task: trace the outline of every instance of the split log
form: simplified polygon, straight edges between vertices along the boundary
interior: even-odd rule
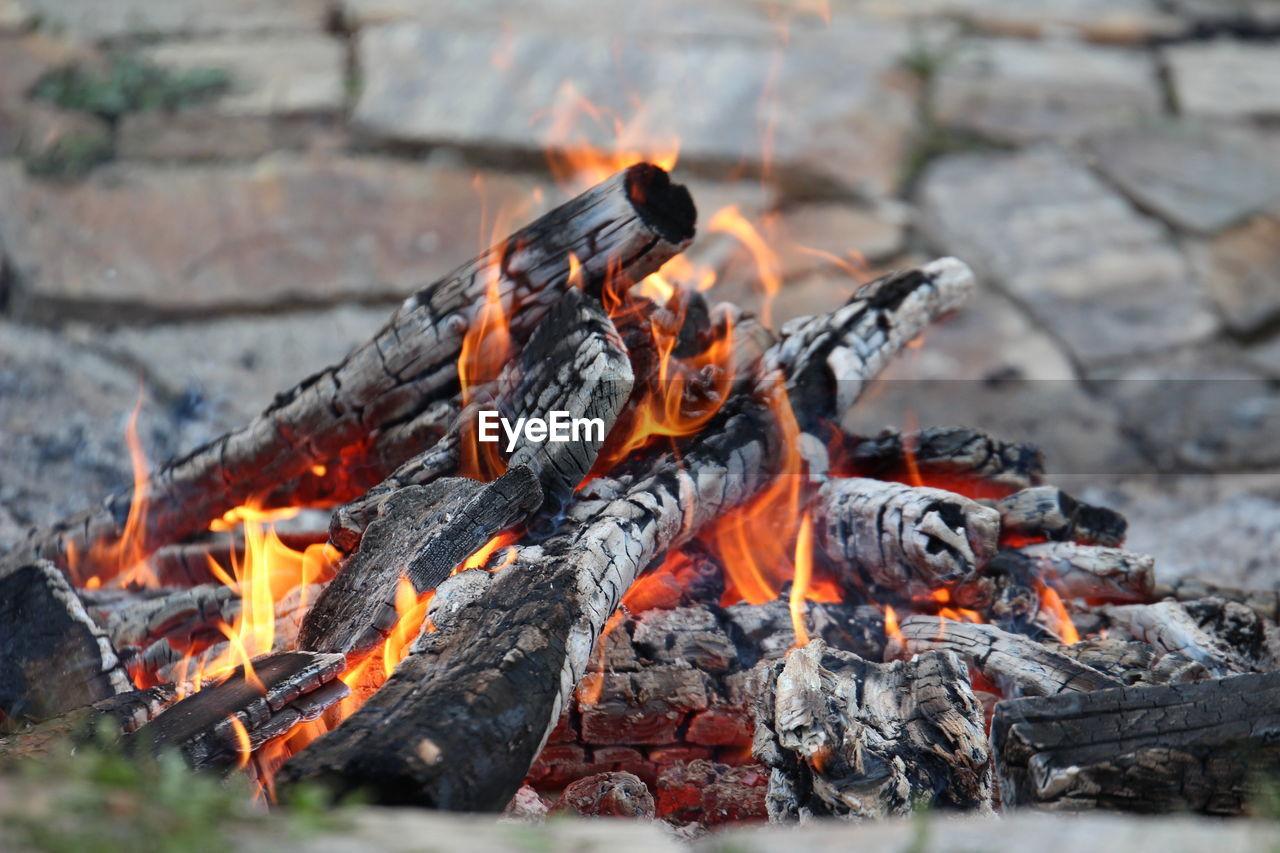
[[[1168,652],[1146,643],[1109,637],[1090,637],[1073,644],[1059,644],[1052,647],[1058,652],[1085,665],[1117,679],[1125,685],[1153,685],[1182,683],[1210,678],[1210,673],[1204,665],[1178,654]]]
[[[1075,544],[1071,542],[1048,542],[1028,545],[1011,551],[1011,559],[1025,560],[1031,571],[1066,597],[1114,603],[1149,602],[1154,598],[1154,557],[1114,548]]]
[[[1031,805],[1056,809],[1108,808],[1144,812],[1196,811],[1224,815],[1242,814],[1256,794],[1255,783],[1280,771],[1280,672],[1164,686],[1129,687],[1088,693],[1008,700],[996,705],[991,732],[1002,802],[1007,807]]]
[[[336,484],[333,492],[345,501],[385,478],[398,465],[441,436],[454,414],[448,401],[457,393],[457,363],[464,337],[480,309],[491,283],[496,283],[514,342],[524,343],[567,287],[570,255],[578,260],[586,290],[598,292],[606,278],[620,274],[636,282],[687,246],[694,233],[695,211],[688,192],[657,167],[638,163],[546,215],[451,274],[411,296],[376,336],[345,359],[280,395],[264,413],[243,429],[229,433],[154,472],[146,484],[151,507],[136,544],[144,555],[197,531],[230,509],[310,474],[313,465],[326,464],[332,477],[346,476],[340,453],[367,445],[382,446],[376,456],[395,461],[346,493]],[[94,543],[116,542],[121,536],[133,497],[126,491],[88,513],[33,536],[14,550],[19,555],[41,554],[64,566],[69,548],[86,555]],[[416,420],[428,418],[429,430],[417,429]]]
[[[816,545],[836,566],[882,588],[905,596],[925,595],[943,585],[959,582],[986,564],[996,554],[1000,518],[994,510],[951,492],[863,478],[833,479],[822,486],[812,504]]]
[[[1165,601],[1154,604],[1113,606],[1105,608],[1104,614],[1114,635],[1147,642],[1167,652],[1171,652],[1201,663],[1215,676],[1247,672],[1257,668],[1226,640],[1204,629],[1190,613],[1183,602]]]
[[[937,427],[909,433],[886,430],[874,438],[852,439],[851,461],[858,476],[899,480],[907,476],[912,464],[926,481],[976,481],[1015,490],[1041,484],[1044,473],[1044,455],[1031,444],[1006,442],[965,427]]]
[[[1054,651],[1027,637],[1003,631],[995,626],[954,621],[931,616],[913,615],[903,620],[900,626],[901,636],[896,648],[886,649],[886,655],[897,657],[919,654],[932,649],[951,651],[959,655],[1008,696],[1043,696],[1066,692],[1086,692],[1122,685],[1119,680]]]
[[[125,742],[153,749],[172,746],[178,748],[193,767],[204,768],[228,765],[303,721],[314,719],[350,692],[338,677],[347,665],[343,655],[306,652],[291,652],[258,660],[247,675],[242,665],[213,689],[204,689],[173,706],[133,733]]]
[[[51,562],[39,561],[24,566],[0,578],[0,720],[13,723],[42,721],[127,691],[133,687],[108,637],[87,613],[86,608],[60,571]]]
[[[1039,486],[1022,490],[999,501],[996,505],[1001,517],[1003,531],[1007,535],[1116,547],[1123,544],[1128,524],[1123,516],[1113,510],[1082,503],[1056,487],[1050,486]]]
[[[498,457],[511,467],[527,465],[537,477],[542,490],[542,505],[536,508],[545,518],[558,518],[573,490],[588,472],[631,391],[634,378],[628,354],[606,312],[594,298],[573,288],[561,297],[515,361],[505,366],[493,392],[468,408],[440,442],[402,465],[383,483],[334,512],[330,530],[331,542],[346,553],[357,548],[364,528],[378,512],[378,504],[401,487],[426,484],[458,472],[463,447],[479,448],[476,417],[481,407],[494,410],[514,424],[521,418],[549,418],[554,411],[574,419],[598,419],[603,426],[596,435],[589,430],[580,440],[567,442],[529,441],[522,433],[513,450],[507,451],[508,439],[499,429]]]
[[[972,288],[972,275],[962,263],[947,258],[912,272],[890,276],[870,284],[832,318],[790,326],[803,340],[786,336],[765,355],[766,374],[743,380],[754,389],[737,391],[716,417],[678,454],[666,453],[644,464],[588,483],[568,511],[564,531],[541,544],[520,546],[513,566],[475,578],[456,577],[452,590],[438,589],[429,618],[436,630],[424,633],[381,690],[344,724],[286,763],[278,778],[283,785],[307,779],[321,780],[338,792],[367,788],[380,802],[408,802],[456,810],[500,810],[508,802],[561,715],[586,668],[603,627],[641,570],[696,534],[703,525],[752,497],[769,479],[770,467],[782,458],[779,429],[765,401],[780,375],[788,383],[847,380],[842,396],[852,403],[850,382],[859,388],[932,319],[958,304]],[[496,749],[476,749],[478,743],[502,745]]]
[[[452,571],[499,532],[524,520],[543,500],[535,473],[524,465],[509,469],[503,476],[488,484],[464,478],[448,478],[423,486],[406,486],[380,501],[378,518],[369,526],[358,549],[323,592],[303,622],[298,645],[307,650],[360,655],[379,645],[397,624],[396,595],[399,579],[406,576],[418,593],[435,589]]]
[[[923,802],[939,808],[991,810],[991,777],[982,708],[970,688],[968,670],[957,656],[944,652],[927,652],[908,661],[878,664],[827,647],[815,640],[763,670],[754,708],[757,723],[753,754],[771,769],[767,804],[771,822],[825,816],[872,818],[906,815]]]

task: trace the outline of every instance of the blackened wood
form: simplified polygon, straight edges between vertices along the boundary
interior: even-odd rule
[[[1108,808],[1144,812],[1194,811],[1226,815],[1242,814],[1258,792],[1253,785],[1280,772],[1280,673],[1266,673],[1164,686],[1134,687],[1004,701],[995,707],[991,734],[1002,800],[1005,807],[1032,806],[1066,809]]]
[[[347,561],[304,619],[299,636],[299,647],[310,650],[357,655],[370,650],[388,636],[397,623],[396,592],[400,577],[407,577],[419,593],[434,589],[462,562],[502,530],[520,522],[543,501],[535,474],[526,466],[516,466],[490,484],[464,478],[446,478],[424,486],[408,486],[398,489],[379,503],[379,516],[369,525],[355,554]]]
[[[1128,524],[1121,515],[1113,510],[1082,503],[1056,487],[1050,486],[1039,486],[1021,490],[997,502],[1005,534],[1010,535],[1115,547],[1123,544]]]
[[[310,474],[313,465],[327,463],[345,451],[391,440],[393,449],[365,455],[389,464],[372,481],[341,497],[346,501],[383,478],[424,446],[427,436],[412,429],[413,421],[452,399],[458,389],[457,363],[464,336],[484,303],[491,282],[496,282],[515,343],[524,343],[568,285],[569,257],[577,258],[586,288],[598,292],[607,277],[620,274],[637,281],[687,246],[694,233],[695,211],[688,193],[657,167],[638,163],[546,215],[447,276],[412,295],[375,337],[346,358],[280,395],[265,412],[246,427],[226,435],[165,466],[149,478],[147,488],[152,505],[138,544],[144,554],[198,531],[228,510]],[[117,540],[122,532],[133,495],[127,492],[49,531],[38,531],[15,550],[18,555],[40,554],[64,565],[68,546],[85,555],[92,543]],[[335,465],[329,475],[342,477],[346,467]]]
[[[122,650],[126,647],[144,647],[163,636],[179,642],[223,636],[218,625],[232,625],[240,611],[240,594],[238,590],[221,584],[203,584],[187,589],[179,590],[163,596],[145,598],[135,604],[111,612],[106,621],[106,631],[115,647]]]
[[[1073,644],[1059,644],[1053,647],[1058,652],[1085,665],[1118,679],[1125,685],[1182,683],[1210,678],[1211,674],[1203,664],[1139,641],[1123,640],[1111,637],[1089,637]]]
[[[824,816],[871,818],[906,815],[919,806],[990,811],[992,789],[982,708],[971,690],[967,667],[955,654],[929,651],[908,661],[877,664],[813,641],[763,669],[754,707],[756,723],[753,755],[771,769],[767,809],[772,822]]]
[[[992,625],[962,622],[925,615],[914,615],[901,620],[899,648],[885,654],[911,655],[934,649],[952,651],[966,660],[1008,696],[1049,695],[1064,692],[1085,692],[1121,685],[1120,681],[1056,652],[1025,636],[1006,632]]]
[[[881,479],[897,479],[906,475],[912,463],[923,478],[938,477],[972,479],[1012,489],[1023,489],[1040,483],[1044,474],[1044,455],[1031,444],[1006,442],[966,427],[937,427],[909,433],[886,431],[876,437],[854,440],[851,459],[858,475]]]
[[[429,616],[436,630],[424,633],[382,689],[340,727],[289,761],[277,778],[283,783],[319,779],[338,792],[364,788],[381,802],[414,803],[455,810],[500,810],[511,799],[586,670],[603,627],[641,570],[695,535],[704,525],[757,494],[784,458],[780,425],[770,410],[784,403],[771,396],[798,371],[818,370],[862,385],[933,319],[958,304],[972,287],[972,275],[959,261],[945,260],[924,267],[918,275],[887,279],[863,290],[860,302],[842,309],[833,321],[799,325],[795,341],[785,334],[762,358],[765,373],[740,377],[734,394],[711,422],[678,453],[665,453],[588,482],[569,509],[563,531],[545,542],[518,547],[514,563],[496,572],[463,572],[438,589]],[[836,372],[818,366],[813,342],[818,337]],[[501,745],[496,749],[477,749],[481,743]]]
[[[822,486],[810,506],[814,517],[815,545],[836,566],[882,588],[904,595],[927,594],[940,586],[958,582],[986,564],[996,554],[1000,519],[994,510],[952,492],[864,478],[835,478]]]
[[[213,689],[204,689],[168,709],[130,736],[129,743],[151,749],[178,748],[194,767],[216,767],[234,763],[245,751],[241,733],[252,750],[305,719],[314,719],[347,694],[347,687],[337,678],[347,665],[343,655],[299,651],[273,655],[255,662],[249,677],[241,666]]]
[[[531,442],[521,434],[513,451],[507,452],[508,437],[499,429],[498,456],[512,466],[527,465],[536,473],[543,493],[542,517],[557,519],[569,496],[591,467],[632,388],[633,376],[627,353],[607,314],[595,298],[571,288],[550,311],[517,358],[503,369],[494,389],[466,410],[442,441],[402,465],[383,483],[335,512],[331,526],[332,544],[347,552],[358,546],[363,529],[378,511],[378,504],[397,489],[409,485],[425,485],[440,477],[457,473],[463,447],[478,447],[476,418],[481,408],[498,412],[514,425],[520,417],[549,419],[552,412],[562,412],[568,418],[599,419],[604,429],[568,442]]]
[[[0,720],[13,724],[45,720],[133,689],[109,639],[91,618],[76,593],[59,570],[49,561],[36,561],[0,578]]]

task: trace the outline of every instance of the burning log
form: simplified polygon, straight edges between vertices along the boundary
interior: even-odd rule
[[[1266,673],[1163,686],[1132,687],[1003,701],[996,706],[991,731],[1002,802],[1006,807],[1033,805],[1057,809],[1112,808],[1143,812],[1195,811],[1227,815],[1241,814],[1249,806],[1254,780],[1273,775],[1280,767],[1280,673]]]
[[[129,691],[133,688],[110,640],[91,618],[77,594],[57,568],[47,561],[37,561],[0,576],[0,718],[17,722],[43,720]]]
[[[204,689],[173,706],[134,733],[129,741],[153,748],[175,745],[195,768],[212,767],[234,763],[237,757],[246,760],[252,751],[303,721],[313,720],[348,693],[348,687],[338,679],[346,664],[344,655],[306,652],[293,652],[267,657],[250,667],[241,666],[213,689]]]
[[[956,655],[929,651],[910,660],[878,665],[814,641],[764,669],[755,709],[757,726],[753,754],[772,769],[767,800],[770,820],[781,821],[823,816],[870,818],[909,814],[922,801],[945,808],[990,810],[991,779],[982,710],[969,685],[968,670]]]
[[[843,401],[851,404],[857,390],[929,321],[958,304],[972,287],[971,272],[956,260],[945,259],[907,273],[891,275],[867,286],[833,316],[794,322],[764,358],[768,373],[744,380],[745,385],[680,454],[665,453],[637,471],[592,480],[569,509],[563,532],[540,544],[519,546],[513,566],[478,579],[467,579],[437,592],[430,617],[436,630],[424,633],[384,686],[355,715],[283,766],[281,782],[321,779],[339,792],[366,787],[382,802],[409,802],[462,810],[499,810],[510,800],[580,681],[605,623],[642,569],[697,533],[703,525],[753,496],[769,478],[769,467],[783,458],[778,424],[768,408],[776,370],[794,388],[844,380]],[[504,745],[500,750],[476,750],[480,742]]]
[[[899,648],[885,651],[887,656],[915,655],[933,649],[950,651],[959,655],[1008,696],[1044,696],[1067,692],[1087,692],[1121,685],[1120,681],[1055,651],[1025,636],[1004,631],[993,625],[968,623],[921,615],[913,615],[901,621]]]
[[[639,163],[549,213],[449,275],[411,296],[377,335],[342,362],[311,377],[283,394],[250,425],[213,441],[151,475],[144,490],[150,505],[134,545],[141,557],[204,528],[210,520],[254,498],[315,476],[311,467],[323,464],[335,479],[346,475],[338,456],[355,448],[373,458],[373,482],[349,483],[321,478],[332,496],[349,499],[382,479],[426,444],[439,439],[455,412],[450,402],[458,385],[457,363],[464,337],[492,288],[499,294],[514,342],[524,343],[568,285],[570,255],[578,260],[585,289],[598,293],[607,277],[618,274],[637,281],[684,248],[694,234],[695,211],[688,192],[657,167]],[[94,544],[119,542],[135,495],[127,492],[45,534],[34,533],[9,562],[40,554],[65,567],[68,550],[90,556]]]
[[[1077,544],[1072,542],[1050,542],[1028,545],[1011,551],[1011,558],[1027,562],[1029,570],[1065,596],[1114,603],[1149,602],[1154,598],[1154,560],[1151,556],[1112,548]]]
[[[849,478],[832,480],[821,487],[813,504],[816,544],[833,563],[880,587],[906,595],[925,594],[943,585],[958,582],[986,564],[996,554],[1000,519],[994,510],[951,492],[871,479]]]
[[[1006,442],[965,427],[939,427],[911,433],[886,431],[875,437],[854,440],[851,458],[859,475],[881,479],[899,479],[909,474],[912,464],[922,477],[931,482],[953,478],[962,482],[979,481],[1013,490],[1041,484],[1044,472],[1044,455],[1031,444]]]
[[[579,440],[565,442],[531,441],[521,432],[510,451],[500,449],[494,453],[512,468],[527,464],[537,477],[542,492],[540,510],[543,518],[558,518],[573,490],[589,471],[631,391],[634,378],[628,354],[607,314],[595,299],[573,288],[564,294],[523,349],[519,359],[502,370],[495,399],[485,399],[480,405],[490,407],[513,424],[524,418],[550,419],[554,411],[573,421],[599,420],[599,431],[587,430]],[[363,529],[378,512],[379,503],[404,486],[427,484],[458,471],[462,446],[476,446],[476,404],[461,416],[453,429],[436,445],[407,462],[381,484],[335,512],[331,526],[331,541],[347,553],[358,546]],[[508,437],[499,433],[500,446],[508,444]]]
[[[204,637],[222,637],[217,628],[219,624],[231,625],[240,609],[240,590],[220,584],[203,584],[188,589],[180,590],[159,597],[145,598],[133,605],[110,613],[106,621],[106,631],[117,650],[129,647],[142,648],[161,638],[188,641]]]
[[[1115,511],[1082,503],[1059,489],[1051,486],[1040,486],[1021,490],[997,502],[1004,533],[1013,535],[1115,547],[1123,543],[1127,527],[1127,521]]]
[[[1247,672],[1257,669],[1231,643],[1204,628],[1189,612],[1186,603],[1165,601],[1154,604],[1114,606],[1105,608],[1104,613],[1115,634],[1146,642],[1166,652],[1175,653],[1202,664],[1215,676]],[[1240,609],[1251,613],[1247,608],[1237,605]]]

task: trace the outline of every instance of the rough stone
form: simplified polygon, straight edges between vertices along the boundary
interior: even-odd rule
[[[119,0],[106,4],[93,0],[11,0],[17,15],[24,19],[38,19],[46,28],[65,33],[81,40],[114,40],[189,37],[227,33],[244,34],[274,31],[323,29],[328,10],[324,0],[236,0],[232,2],[207,2],[203,0]]]
[[[979,429],[1006,440],[1030,442],[1044,451],[1051,481],[1061,484],[1107,480],[1117,473],[1145,470],[1146,464],[1122,433],[1121,425],[1112,408],[1090,395],[1076,378],[1072,366],[1056,344],[1004,298],[983,287],[976,297],[945,321],[929,329],[920,346],[907,351],[893,363],[844,418],[844,428],[857,435],[874,435],[886,428],[912,430],[931,427],[961,425]]]
[[[180,70],[214,68],[226,70],[231,76],[231,90],[223,96],[170,114],[148,112],[129,114],[121,121],[119,155],[128,158],[175,159],[217,159],[254,157],[277,148],[308,146],[312,136],[338,117],[345,104],[345,51],[342,43],[318,33],[302,33],[163,44],[140,51],[144,58],[160,66]]]
[[[1158,471],[1178,473],[1217,471],[1244,471],[1280,466],[1280,396],[1276,396],[1274,384],[1233,350],[1223,346],[1192,347],[1141,359],[1120,368],[1096,371],[1092,379],[1099,392],[1115,402],[1127,429],[1137,436]]]
[[[1245,223],[1194,246],[1191,255],[1206,286],[1230,328],[1242,334],[1249,334],[1275,324],[1280,318],[1280,207],[1270,213],[1257,216]],[[1280,187],[1280,176],[1275,186]]]
[[[268,405],[276,394],[326,366],[337,362],[356,346],[369,339],[390,316],[391,308],[344,307],[323,311],[307,311],[278,315],[219,318],[205,323],[166,324],[140,328],[124,326],[111,329],[76,324],[67,329],[70,337],[133,366],[172,399],[183,399],[215,436],[223,431],[245,424]]]
[[[1016,144],[1045,140],[1062,141],[1107,128],[1131,124],[1161,112],[1161,97],[1154,64],[1146,54],[1121,49],[1066,42],[1029,42],[982,39],[965,43],[937,73],[932,105],[937,119],[946,126],[978,134],[997,141]]]
[[[1155,38],[1169,38],[1186,32],[1187,24],[1177,16],[1169,14],[1154,0],[1018,0],[943,0],[943,10],[980,33],[1030,39],[1066,35],[1101,43],[1132,44]]]
[[[1280,117],[1280,86],[1275,85],[1280,76],[1280,53],[1274,45],[1221,39],[1212,42],[1179,44],[1164,49],[1163,56],[1168,68],[1178,108],[1183,114],[1231,120]]]
[[[922,227],[937,248],[967,260],[983,278],[1008,292],[1067,347],[1076,361],[1088,367],[1203,339],[1214,331],[1216,323],[1185,259],[1157,222],[1140,214],[1096,176],[1054,149],[1038,148],[1020,154],[960,154],[937,162],[924,175],[920,192]]]
[[[1096,167],[1138,205],[1181,229],[1212,235],[1280,200],[1280,166],[1276,165],[1275,147],[1245,129],[1211,125],[1166,123],[1122,130],[1090,139],[1090,148]]]
[[[1085,490],[1079,495],[1082,500],[1104,503],[1125,515],[1129,525],[1126,547],[1156,557],[1156,581],[1166,584],[1184,578],[1197,578],[1225,586],[1247,589],[1280,589],[1280,475],[1270,474],[1165,475],[1123,479],[1103,488]]]
[[[128,419],[143,390],[138,375],[52,333],[0,321],[0,483],[0,505],[12,521],[4,526],[10,530],[53,523],[132,483],[130,459],[125,437]],[[182,411],[149,393],[140,411],[138,433],[150,459],[165,458],[181,449]],[[0,550],[13,543],[0,540]]]
[[[32,134],[32,124],[39,118],[38,113],[49,107],[31,102],[27,96],[38,80],[53,69],[84,57],[86,52],[63,39],[41,33],[7,34],[0,27],[0,156],[15,152]]]
[[[837,183],[876,196],[891,191],[914,114],[913,84],[897,63],[907,44],[906,29],[878,23],[793,39],[780,54],[771,45],[731,41],[613,40],[580,36],[576,28],[564,32],[510,31],[505,35],[408,22],[363,28],[358,37],[358,56],[365,75],[353,118],[357,127],[371,136],[391,142],[450,145],[538,154],[548,145],[667,150],[677,138],[681,161],[722,169],[760,163],[767,144],[775,175]],[[587,115],[584,98],[605,116],[617,116],[628,125],[617,141],[612,121],[596,122]],[[476,60],[492,53],[498,41],[503,53],[500,64]]]
[[[342,299],[400,298],[471,257],[490,240],[492,223],[482,219],[483,210],[516,209],[509,221],[522,222],[548,203],[534,201],[534,181],[494,175],[484,178],[485,201],[478,196],[471,171],[355,158],[280,158],[267,159],[253,165],[177,169],[120,165],[98,170],[89,181],[66,188],[28,180],[16,166],[0,165],[0,196],[13,202],[0,210],[0,235],[20,284],[14,300],[18,314],[47,317],[90,316],[98,322],[108,318],[207,314],[208,310],[322,303]]]

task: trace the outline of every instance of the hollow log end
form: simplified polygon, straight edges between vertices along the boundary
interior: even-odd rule
[[[665,240],[674,245],[682,245],[692,240],[696,232],[696,208],[689,190],[682,185],[672,182],[669,173],[657,166],[649,163],[638,163],[628,168],[626,176],[626,186],[628,197],[643,222],[653,229]]]

